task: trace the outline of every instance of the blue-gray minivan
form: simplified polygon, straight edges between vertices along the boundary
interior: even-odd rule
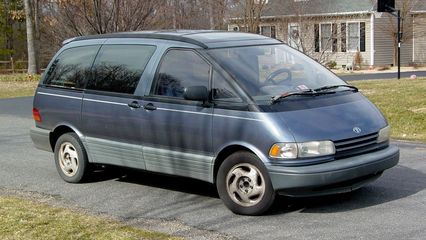
[[[31,137],[37,148],[53,152],[56,166],[60,176],[66,181],[72,183],[82,182],[89,176],[93,165],[114,165],[203,180],[216,185],[219,196],[230,210],[237,214],[256,215],[264,213],[274,201],[276,194],[298,197],[341,193],[355,190],[376,179],[387,169],[397,165],[399,158],[399,149],[389,144],[390,127],[379,110],[353,86],[349,85],[314,60],[277,40],[254,34],[213,31],[152,31],[100,35],[74,38],[66,41],[48,66],[35,93],[33,111],[35,126],[31,130]]]

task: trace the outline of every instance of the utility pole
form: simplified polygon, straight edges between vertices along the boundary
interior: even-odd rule
[[[398,74],[397,78],[400,79],[401,77],[401,42],[402,35],[401,28],[401,11],[399,10],[397,10],[397,22],[398,28],[397,32],[398,36],[397,35],[398,49],[397,55],[398,59]]]

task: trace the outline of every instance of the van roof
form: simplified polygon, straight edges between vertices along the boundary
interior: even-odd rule
[[[209,48],[213,48],[235,46],[239,46],[261,44],[272,44],[280,43],[278,40],[260,35],[248,33],[223,31],[207,30],[160,30],[158,31],[150,31],[128,32],[112,33],[108,34],[94,35],[78,37],[66,40],[64,44],[77,41],[95,39],[122,38],[141,38],[167,40],[189,43],[199,46],[206,49]]]

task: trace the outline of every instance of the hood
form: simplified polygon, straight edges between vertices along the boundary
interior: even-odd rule
[[[274,105],[270,108],[284,124],[293,135],[297,142],[320,140],[330,140],[334,141],[357,137],[377,132],[388,124],[380,112],[369,100],[359,93],[345,93],[338,96],[322,96],[310,98],[302,97],[297,100],[287,101],[285,100]],[[359,131],[353,131],[355,127]]]

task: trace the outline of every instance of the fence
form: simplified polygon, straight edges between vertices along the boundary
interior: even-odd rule
[[[18,60],[16,61],[12,58],[10,58],[10,61],[0,61],[0,73],[13,73],[23,73],[27,72],[27,61]]]

